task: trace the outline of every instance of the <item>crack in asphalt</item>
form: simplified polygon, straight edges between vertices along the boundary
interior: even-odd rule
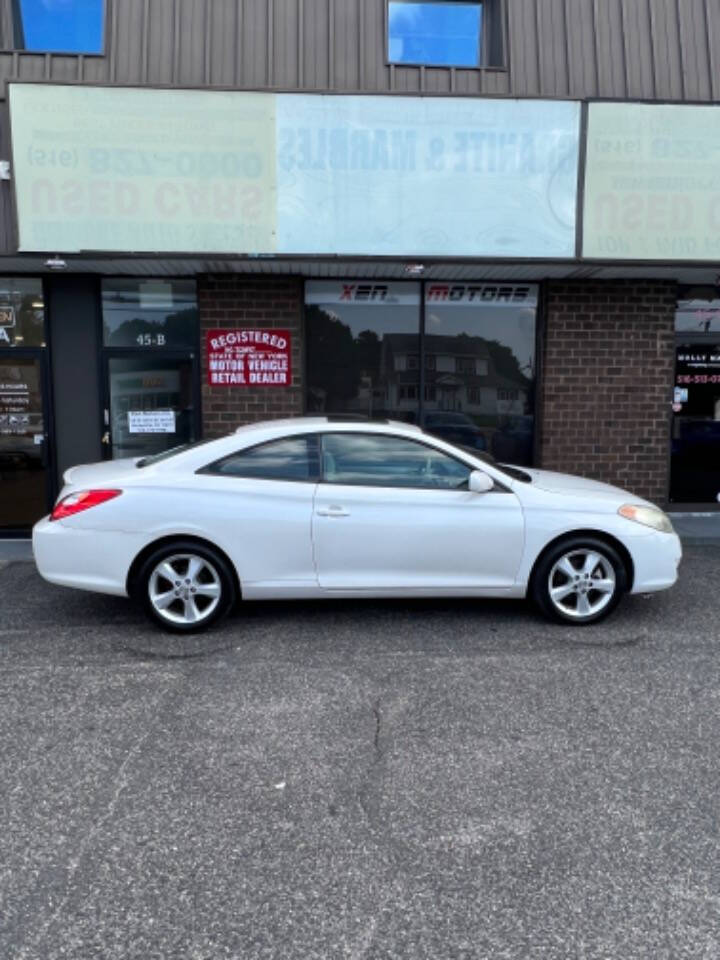
[[[383,757],[383,753],[380,742],[382,723],[382,717],[380,708],[382,700],[378,699],[373,708],[373,712],[375,720],[375,729],[373,743],[375,756],[374,763],[378,763]]]
[[[129,783],[128,769],[141,753],[145,744],[160,723],[160,715],[171,699],[177,695],[177,691],[171,688],[158,698],[155,713],[155,723],[144,732],[127,751],[113,778],[112,784],[113,790],[102,814],[97,817],[79,841],[76,852],[67,859],[63,889],[58,901],[50,895],[47,900],[49,910],[38,926],[29,930],[23,942],[19,945],[15,960],[27,960],[39,954],[28,951],[37,951],[52,926],[61,915],[71,895],[75,879],[86,858],[93,841],[99,836],[103,827],[114,818],[117,807]]]

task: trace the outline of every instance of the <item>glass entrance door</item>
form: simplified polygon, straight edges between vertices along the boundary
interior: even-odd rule
[[[676,372],[673,402],[673,415],[670,498],[672,502],[700,505],[717,505],[720,500],[720,299],[716,289],[690,288],[681,295],[676,316]]]
[[[45,325],[43,285],[40,279],[29,277],[1,277],[0,282],[0,534],[26,534],[34,523],[47,513],[54,485],[48,467],[48,410]]]
[[[106,358],[106,432],[103,439],[108,457],[114,459],[153,455],[197,439],[197,413],[194,401],[194,367],[193,358],[152,355],[114,355]]]
[[[189,278],[171,280],[121,278],[102,281],[103,341],[103,356],[105,403],[103,444],[106,457],[114,459],[152,455],[195,440],[199,434],[199,383],[197,366],[198,320],[195,282]]]
[[[47,512],[48,494],[46,415],[45,417],[43,362],[42,357],[8,352],[0,352],[0,532],[27,530]]]

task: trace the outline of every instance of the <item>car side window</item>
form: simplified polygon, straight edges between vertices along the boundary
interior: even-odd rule
[[[318,479],[319,471],[318,445],[316,436],[300,436],[270,441],[232,454],[203,468],[200,473],[240,478],[314,482]]]
[[[459,461],[428,445],[401,437],[378,434],[348,433],[328,433],[322,437],[322,466],[324,483],[415,488],[461,489],[467,487],[471,468]]]

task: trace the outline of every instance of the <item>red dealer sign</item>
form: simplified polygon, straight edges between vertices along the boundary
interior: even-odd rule
[[[214,329],[207,332],[208,383],[212,386],[263,386],[286,387],[291,385],[291,333],[286,330],[243,329]]]

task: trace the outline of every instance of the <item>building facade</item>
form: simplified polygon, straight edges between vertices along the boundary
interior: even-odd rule
[[[29,0],[0,0],[0,313],[0,535],[22,534],[53,502],[64,470],[76,462],[144,455],[257,420],[313,412],[400,418],[506,461],[576,472],[625,486],[678,512],[720,508],[720,190],[720,6],[707,0],[202,0],[87,0],[54,13]]]

